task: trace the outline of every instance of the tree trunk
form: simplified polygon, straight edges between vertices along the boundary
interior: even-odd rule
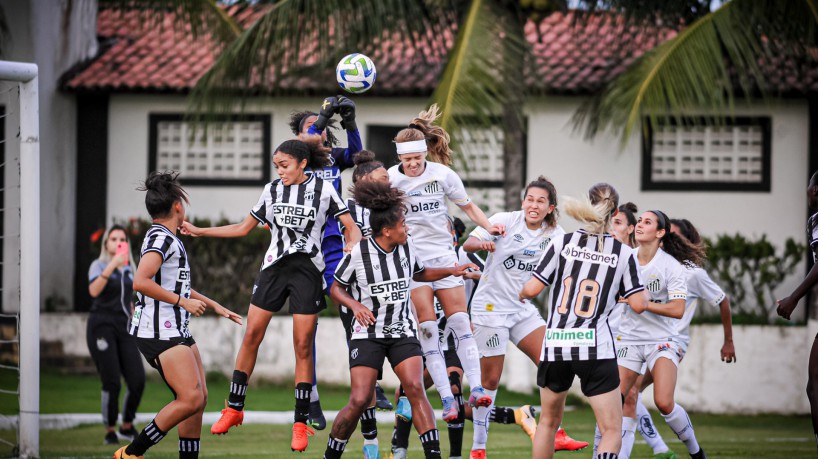
[[[524,185],[525,179],[525,141],[523,119],[521,109],[515,107],[521,107],[522,101],[515,101],[504,108],[503,121],[504,139],[503,143],[504,177],[505,210],[509,211],[520,208],[520,193]]]

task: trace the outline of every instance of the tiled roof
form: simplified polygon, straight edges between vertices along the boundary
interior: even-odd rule
[[[194,38],[192,34],[175,29],[170,13],[160,22],[143,26],[137,13],[102,9],[98,15],[98,35],[102,44],[100,54],[78,70],[64,76],[64,88],[71,91],[128,92],[188,92],[215,61],[213,41],[203,35]],[[578,23],[571,12],[565,14],[555,13],[538,24],[530,22],[526,25],[526,36],[533,48],[533,70],[524,75],[526,83],[533,92],[557,94],[590,94],[618,75],[636,58],[657,44],[675,35],[673,30],[661,30],[654,34],[643,34],[627,29],[618,18],[602,14]],[[440,77],[447,52],[453,47],[456,30],[442,36],[421,40],[415,48],[386,33],[370,53],[378,68],[378,80],[370,94],[408,96],[430,94]],[[784,93],[818,91],[818,65],[799,66],[790,61],[772,62],[764,66],[772,90]],[[285,78],[280,85],[286,93],[323,93],[337,91],[332,68],[309,77]],[[242,25],[252,24],[263,12],[263,7],[230,10]]]

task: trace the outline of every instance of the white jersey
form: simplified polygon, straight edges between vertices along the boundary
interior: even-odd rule
[[[684,266],[687,277],[687,291],[686,304],[684,316],[677,322],[678,337],[681,342],[688,344],[690,340],[689,331],[690,323],[695,314],[698,304],[702,301],[717,307],[724,299],[726,295],[720,287],[716,284],[705,270],[691,263],[685,263]]]
[[[141,257],[150,252],[155,252],[162,256],[163,262],[153,279],[164,289],[186,298],[190,298],[191,290],[191,280],[189,262],[184,245],[172,232],[162,225],[153,224],[146,233],[141,249]],[[165,302],[137,293],[137,300],[129,331],[130,334],[139,338],[148,338],[166,340],[179,337],[186,338],[191,336],[188,327],[190,313],[180,306]]]
[[[411,239],[405,244],[394,248],[391,252],[387,252],[377,244],[374,238],[364,239],[342,258],[335,272],[335,280],[347,289],[351,296],[373,312],[375,323],[367,327],[362,325],[353,317],[351,324],[351,339],[384,338],[400,338],[415,337],[417,328],[409,305],[410,297],[410,281],[414,274],[421,272],[424,268],[421,260],[417,259]]]
[[[594,360],[615,358],[614,339],[607,324],[608,316],[615,307],[618,296],[628,297],[644,289],[633,249],[619,242],[611,235],[602,235],[602,246],[600,251],[598,236],[581,230],[552,239],[532,275],[551,288],[548,299],[549,313],[540,361]]]
[[[649,301],[659,303],[666,303],[672,300],[680,299],[685,300],[687,296],[687,278],[684,267],[678,261],[661,249],[658,249],[657,253],[649,263],[641,267],[641,274],[645,287],[649,294]],[[679,320],[659,315],[646,311],[638,314],[629,308],[625,308],[620,327],[620,341],[630,344],[650,344],[672,340],[678,333],[677,329]]]
[[[410,177],[404,174],[401,164],[391,167],[388,171],[392,186],[401,190],[406,194],[405,203],[407,209],[406,224],[418,250],[418,257],[424,261],[444,256],[453,251],[452,236],[448,229],[446,198],[459,206],[468,205],[471,201],[458,175],[448,167],[438,163],[426,161],[424,173],[417,177]]]
[[[482,241],[495,241],[495,251],[488,254],[485,268],[471,304],[471,314],[476,315],[511,314],[526,310],[536,310],[536,306],[528,300],[519,302],[518,293],[531,276],[551,239],[564,235],[565,231],[559,226],[534,230],[528,229],[523,211],[496,213],[488,220],[493,224],[506,225],[506,236],[491,236],[484,228],[478,227],[471,232],[470,236]]]
[[[330,182],[319,179],[310,172],[307,179],[301,184],[285,186],[279,178],[266,185],[257,203],[251,211],[251,215],[263,224],[268,226],[272,235],[270,246],[265,254],[261,269],[271,266],[287,255],[300,252],[308,254],[318,270],[323,272],[325,266],[321,249],[323,233],[328,216],[337,217],[349,211]]]

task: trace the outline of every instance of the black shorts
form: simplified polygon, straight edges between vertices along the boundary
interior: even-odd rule
[[[342,324],[345,330],[346,339],[348,344],[350,343],[352,331],[351,326],[354,315],[350,309],[343,306],[339,306],[339,313]]]
[[[303,253],[294,253],[286,256],[273,265],[262,270],[258,275],[254,284],[251,304],[270,312],[279,312],[289,297],[289,309],[291,314],[316,314],[327,307],[323,292],[323,278],[321,273],[315,266],[308,255]]]
[[[382,369],[385,359],[388,359],[393,369],[404,360],[413,357],[422,357],[423,354],[418,340],[414,337],[408,338],[395,338],[383,339],[371,338],[350,340],[349,361],[350,368],[358,366],[364,366],[378,370]]]
[[[462,369],[462,365],[458,355],[457,356],[456,348],[457,344],[454,340],[451,334],[446,337],[447,341],[447,350],[443,351],[443,355],[445,360],[446,367],[449,368],[454,367]]]
[[[161,365],[159,364],[158,357],[167,350],[178,345],[182,345],[190,347],[197,343],[192,337],[186,338],[180,337],[176,337],[167,340],[163,340],[151,338],[137,338],[136,343],[137,347],[148,363],[154,368],[161,371]]]
[[[620,384],[618,365],[615,358],[594,360],[557,361],[553,362],[541,361],[538,368],[537,383],[539,387],[547,388],[557,393],[567,391],[573,383],[574,376],[579,376],[581,384],[581,389],[584,395],[589,397],[606,393],[618,388]]]

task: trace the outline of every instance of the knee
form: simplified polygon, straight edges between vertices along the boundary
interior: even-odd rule
[[[266,330],[258,328],[253,327],[249,327],[246,331],[244,336],[242,346],[249,346],[254,348],[258,348],[263,339],[265,335]]]
[[[471,326],[468,314],[464,312],[456,312],[447,318],[447,323],[450,328],[460,334],[464,333],[464,331],[471,334]]]
[[[655,397],[654,401],[658,410],[659,410],[661,414],[666,415],[670,414],[673,410],[675,406],[675,402],[672,397]]]
[[[416,381],[412,380],[414,381],[409,381],[402,384],[403,389],[407,396],[411,397],[415,397],[421,395],[425,390],[425,389],[421,381]]]
[[[311,359],[313,354],[312,351],[312,341],[300,337],[294,340],[294,349],[295,355],[297,360],[304,360]]]
[[[637,402],[638,396],[638,391],[634,390],[632,390],[628,392],[624,398],[624,402],[623,405],[627,407],[635,407]]]
[[[349,404],[350,408],[360,416],[360,415],[369,404],[371,400],[371,393],[367,393],[363,391],[359,391],[350,393]]]
[[[206,394],[200,389],[191,389],[177,394],[177,402],[181,404],[185,412],[189,416],[195,414],[204,410],[206,405]]]
[[[433,340],[437,341],[438,335],[438,324],[434,321],[427,321],[419,324],[419,330],[420,332],[418,338],[421,340]]]
[[[548,416],[544,414],[546,413],[541,413],[537,429],[543,429],[547,432],[556,432],[561,424],[561,419],[555,416]]]

